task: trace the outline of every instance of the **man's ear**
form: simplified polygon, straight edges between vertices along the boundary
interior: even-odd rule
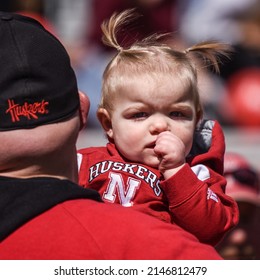
[[[113,131],[112,127],[111,118],[109,113],[106,109],[102,108],[99,108],[97,112],[97,116],[99,120],[99,121],[102,126],[108,137],[108,138],[113,139]]]
[[[88,96],[82,92],[80,91],[79,90],[80,107],[80,122],[81,120],[80,130],[84,129],[85,128],[87,124],[87,120],[90,106],[90,102]]]

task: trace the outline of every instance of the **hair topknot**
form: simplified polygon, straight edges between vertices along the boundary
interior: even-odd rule
[[[232,51],[232,47],[228,44],[222,43],[215,41],[203,41],[188,48],[183,51],[187,54],[193,52],[198,56],[200,56],[206,61],[210,63],[208,65],[213,67],[216,72],[219,72],[219,65],[222,61],[223,58],[229,58],[230,54]]]
[[[103,33],[102,40],[102,42],[106,45],[114,48],[118,51],[122,51],[123,47],[119,44],[118,39],[118,33],[121,32],[124,26],[133,21],[139,16],[136,12],[135,9],[129,9],[119,13],[113,13],[109,20],[105,21],[101,24],[101,29]]]

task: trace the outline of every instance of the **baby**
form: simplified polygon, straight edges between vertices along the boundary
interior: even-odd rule
[[[230,197],[225,194],[226,181],[223,175],[223,160],[225,145],[223,133],[217,121],[203,120],[203,110],[199,95],[197,83],[197,70],[190,53],[198,53],[211,62],[213,67],[218,71],[218,64],[219,56],[228,54],[228,46],[219,43],[209,42],[199,44],[182,51],[177,51],[167,44],[159,43],[164,35],[154,35],[137,42],[126,48],[120,45],[117,40],[119,32],[128,21],[135,18],[134,10],[127,10],[119,14],[114,14],[109,21],[103,23],[102,28],[104,35],[103,40],[107,45],[115,48],[117,52],[105,69],[103,76],[102,95],[100,105],[97,111],[97,116],[108,138],[108,144],[103,147],[90,147],[79,150],[78,158],[79,168],[79,184],[87,188],[97,189],[105,202],[118,203],[126,207],[131,207],[170,223],[175,223],[197,236],[200,241],[214,245],[221,239],[226,232],[238,223],[238,210],[236,202]]]

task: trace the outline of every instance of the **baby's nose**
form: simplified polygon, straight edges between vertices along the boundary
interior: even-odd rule
[[[170,128],[168,123],[166,119],[167,118],[161,117],[157,117],[156,119],[155,117],[150,126],[150,132],[153,134],[158,134],[165,131],[170,131]]]

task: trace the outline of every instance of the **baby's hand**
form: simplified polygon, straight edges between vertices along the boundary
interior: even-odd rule
[[[155,155],[156,153],[160,161],[159,165],[159,169],[162,174],[163,174],[165,179],[169,178],[173,175],[184,165],[185,161],[185,148],[184,144],[181,139],[176,136],[170,132],[169,131],[165,131],[165,132],[160,133],[157,138],[154,149]]]

